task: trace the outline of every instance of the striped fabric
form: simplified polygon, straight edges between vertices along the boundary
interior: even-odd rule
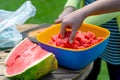
[[[117,65],[120,64],[120,33],[119,33],[117,24],[116,19],[112,19],[112,20],[102,25],[101,26],[110,30],[111,33],[110,38],[110,39],[106,48],[103,52],[104,53],[100,56],[101,58],[109,63]],[[96,1],[94,0],[85,0],[85,5],[90,4],[90,3]]]
[[[118,30],[118,27],[116,23],[116,19],[112,19],[112,20],[102,25],[101,26],[106,28],[110,30],[111,34],[110,37],[110,39],[106,48],[103,53],[100,57],[104,60],[112,64],[117,64],[115,65],[120,64],[120,34]]]
[[[89,4],[97,0],[85,0],[85,5]]]

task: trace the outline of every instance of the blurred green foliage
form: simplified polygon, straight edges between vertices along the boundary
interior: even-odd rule
[[[32,4],[36,7],[37,11],[35,16],[29,19],[26,23],[34,23],[38,24],[43,23],[54,23],[54,21],[58,16],[60,14],[64,7],[64,5],[66,1],[67,0],[59,0],[61,1],[55,0],[31,0]],[[7,0],[9,1],[4,0],[0,0],[1,6],[0,4],[0,9],[8,10],[13,11],[17,10],[26,0]]]

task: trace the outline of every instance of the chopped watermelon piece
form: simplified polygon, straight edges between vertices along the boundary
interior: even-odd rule
[[[72,31],[68,31],[65,33],[65,37],[63,38],[62,38],[60,33],[59,33],[55,35],[51,36],[51,41],[47,42],[50,44],[52,44],[52,45],[61,47],[66,48],[77,49],[81,49],[89,47],[96,44],[104,39],[104,37],[99,37],[95,36],[95,34],[94,33],[90,31],[86,32],[78,31],[76,35],[73,43],[71,44],[69,43],[69,39],[71,32]]]

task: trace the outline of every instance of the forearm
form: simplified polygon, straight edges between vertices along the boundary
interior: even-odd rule
[[[96,1],[80,9],[75,11],[76,14],[78,14],[82,12],[85,16],[94,15],[100,14],[113,12],[118,11],[120,11],[120,0],[100,0]]]

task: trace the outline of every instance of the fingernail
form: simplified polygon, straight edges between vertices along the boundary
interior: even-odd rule
[[[73,42],[73,40],[70,40],[69,43],[72,44]]]

